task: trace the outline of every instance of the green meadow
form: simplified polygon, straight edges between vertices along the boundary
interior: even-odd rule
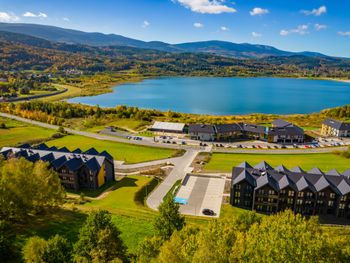
[[[213,153],[211,157],[209,162],[204,166],[204,170],[207,171],[230,172],[234,166],[246,161],[253,166],[263,161],[267,162],[274,167],[282,164],[290,169],[296,166],[300,166],[303,170],[309,170],[313,168],[313,167],[317,167],[324,171],[328,171],[335,168],[340,172],[344,172],[345,170],[350,169],[350,160],[338,155],[331,153],[320,153],[298,154],[246,154],[238,153],[240,154]]]

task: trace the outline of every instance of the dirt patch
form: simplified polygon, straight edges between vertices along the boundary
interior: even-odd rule
[[[198,154],[197,154],[196,158],[193,161],[191,165],[191,167],[193,167],[194,168],[193,173],[197,173],[202,171],[203,167],[210,161],[211,157],[211,153],[202,152]]]

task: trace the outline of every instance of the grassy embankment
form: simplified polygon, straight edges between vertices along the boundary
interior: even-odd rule
[[[138,245],[141,240],[146,237],[154,235],[153,222],[154,218],[158,213],[144,206],[142,202],[146,195],[155,185],[151,177],[141,176],[128,176],[115,183],[112,190],[103,198],[99,200],[94,200],[80,205],[72,204],[67,204],[64,209],[59,209],[50,213],[29,220],[25,225],[18,228],[18,241],[21,245],[29,236],[38,235],[47,238],[55,234],[59,234],[64,236],[74,242],[77,238],[78,232],[86,217],[87,213],[96,209],[105,209],[109,211],[113,214],[113,221],[120,230],[122,239],[128,247],[130,252],[135,252]],[[194,224],[200,226],[205,225],[209,220],[205,218],[200,218],[186,217],[187,224]]]
[[[139,146],[128,144],[101,140],[75,135],[70,135],[57,139],[52,139],[51,136],[56,133],[56,131],[35,126],[9,119],[0,117],[0,123],[4,123],[8,127],[4,129],[0,129],[0,147],[7,146],[15,146],[24,143],[39,142],[49,140],[45,143],[50,146],[64,147],[64,146],[72,150],[76,148],[80,148],[84,150],[94,147],[99,151],[107,150],[115,159],[131,163],[143,162],[171,157],[177,154],[177,150],[151,147]]]
[[[14,146],[22,143],[29,142],[45,140],[51,137],[55,132],[55,131],[31,125],[6,118],[0,117],[0,123],[4,123],[7,127],[4,129],[0,129],[0,147],[7,146]]]
[[[298,165],[305,170],[309,170],[313,168],[313,167],[317,167],[324,171],[336,168],[339,172],[343,172],[350,168],[350,164],[349,160],[344,157],[331,153],[320,153],[298,154],[249,154],[213,153],[211,157],[209,162],[204,166],[204,170],[208,172],[218,171],[219,172],[230,172],[232,169],[232,167],[246,161],[253,166],[257,164],[262,161],[266,161],[267,162],[274,167],[282,164],[290,169]]]
[[[49,146],[64,147],[64,146],[73,151],[76,148],[81,148],[82,150],[86,150],[93,147],[99,151],[107,150],[114,158],[115,160],[119,160],[124,161],[127,163],[131,163],[144,162],[154,160],[163,159],[174,156],[177,152],[176,150],[160,148],[140,146],[129,144],[107,141],[100,140],[76,135],[69,135],[62,138],[49,141],[47,144]]]

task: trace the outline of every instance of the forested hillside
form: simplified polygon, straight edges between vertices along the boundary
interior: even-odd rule
[[[141,75],[186,75],[227,76],[273,76],[350,78],[350,60],[336,58],[295,56],[285,57],[270,57],[259,59],[236,59],[200,53],[173,53],[122,46],[98,47],[53,42],[25,35],[0,31],[0,56],[1,60],[0,69],[5,71],[10,70],[44,70],[50,72],[54,72],[67,69],[79,69],[86,73],[103,72],[113,72],[125,70],[131,70]]]

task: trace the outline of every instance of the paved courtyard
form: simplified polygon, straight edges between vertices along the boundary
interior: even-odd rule
[[[183,181],[183,183],[178,192],[176,196],[178,198],[182,198],[187,199],[187,204],[183,205],[180,205],[180,211],[182,214],[200,216],[204,216],[201,211],[205,208],[211,209],[215,212],[215,216],[219,217],[220,213],[225,183],[225,179],[216,177],[207,177],[192,175],[187,175]]]

